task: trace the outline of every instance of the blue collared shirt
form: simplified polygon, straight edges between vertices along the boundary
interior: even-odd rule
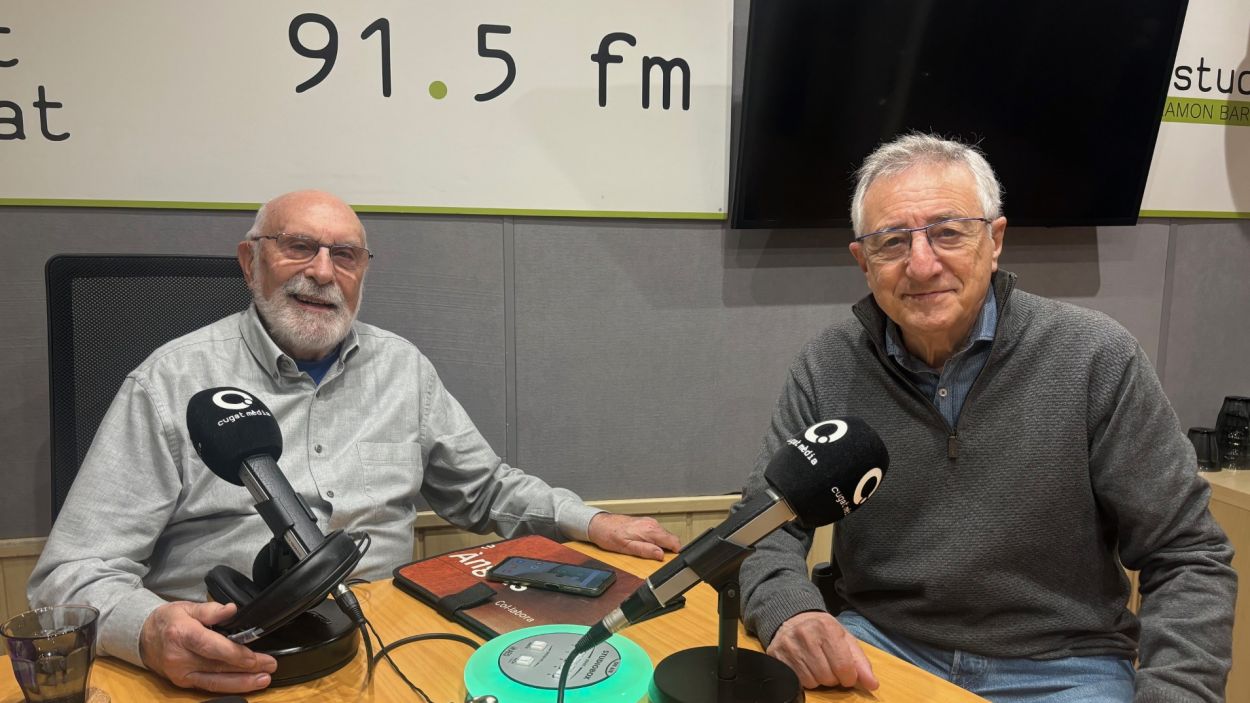
[[[316,361],[308,361],[294,360],[298,369],[309,374],[315,384],[319,385],[329,371],[338,359],[340,354],[339,347],[335,347],[332,353],[321,359]]]
[[[996,330],[997,318],[996,298],[992,286],[988,291],[980,312],[964,345],[949,358],[940,370],[934,369],[911,354],[902,344],[900,329],[894,321],[887,318],[885,343],[887,353],[899,366],[906,377],[932,401],[951,428],[955,428],[964,402],[975,380],[987,362]]]

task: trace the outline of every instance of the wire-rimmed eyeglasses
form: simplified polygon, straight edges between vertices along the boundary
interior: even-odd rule
[[[324,244],[309,236],[295,233],[280,232],[274,235],[260,235],[253,238],[274,240],[280,254],[289,261],[295,263],[306,263],[316,257],[321,248],[326,248],[335,267],[343,271],[354,272],[364,268],[373,255],[368,248],[346,244]]]
[[[956,253],[970,249],[982,233],[982,224],[989,225],[993,222],[985,217],[961,217],[938,221],[923,226],[911,228],[893,227],[880,230],[857,237],[855,241],[860,243],[868,257],[878,262],[897,262],[910,256],[914,232],[924,232],[931,249],[939,253]]]

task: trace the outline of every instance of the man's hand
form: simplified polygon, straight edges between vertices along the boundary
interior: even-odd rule
[[[276,661],[270,656],[256,653],[207,627],[225,621],[235,614],[238,606],[180,601],[160,606],[145,621],[140,634],[140,655],[145,666],[168,679],[178,687],[203,689],[211,692],[238,693],[262,689],[270,685],[270,675],[276,668]]]
[[[655,519],[649,517],[641,518],[624,515],[602,512],[596,514],[589,524],[588,535],[591,542],[604,549],[630,555],[659,560],[663,558],[664,550],[675,552],[681,547],[677,537],[659,525]]]
[[[872,692],[879,686],[868,660],[857,640],[831,615],[825,612],[803,612],[784,622],[777,631],[766,652],[782,661],[795,671],[803,687],[808,689],[823,685],[853,687],[857,685]]]

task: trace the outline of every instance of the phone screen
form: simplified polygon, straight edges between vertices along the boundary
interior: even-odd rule
[[[494,580],[509,581],[579,593],[598,595],[615,579],[615,574],[608,570],[523,557],[509,557],[490,571],[489,577]]]

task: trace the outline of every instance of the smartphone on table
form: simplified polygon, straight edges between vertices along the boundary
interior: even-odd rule
[[[617,575],[611,570],[519,556],[509,556],[489,570],[486,578],[493,581],[522,585],[587,596],[600,596],[612,584]]]

